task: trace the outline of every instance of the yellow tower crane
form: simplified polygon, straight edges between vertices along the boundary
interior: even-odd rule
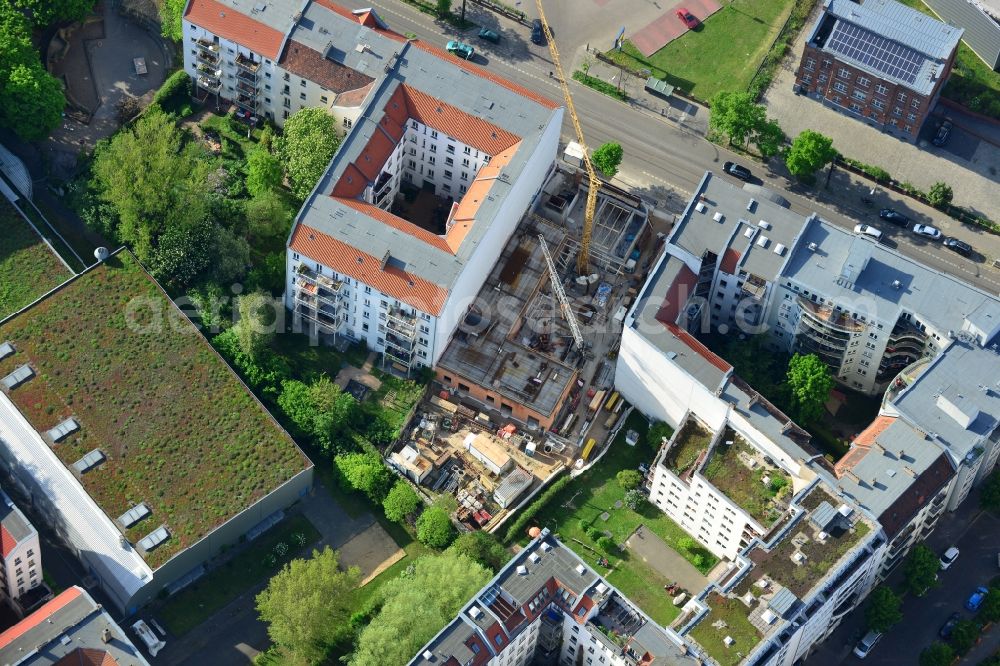
[[[566,105],[572,120],[577,138],[581,146],[584,164],[589,178],[589,182],[581,240],[581,248],[577,260],[577,271],[579,275],[586,275],[589,271],[589,259],[591,236],[597,201],[597,195],[601,182],[592,164],[579,119],[573,101],[566,77],[561,65],[559,54],[542,6],[542,0],[536,0],[536,4],[548,46],[550,51]]]

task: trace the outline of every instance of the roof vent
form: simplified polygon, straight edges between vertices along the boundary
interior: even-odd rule
[[[433,661],[434,657],[433,653],[429,650],[425,650],[422,655],[425,660],[429,661]]]
[[[26,364],[19,367],[2,379],[2,384],[9,390],[16,388],[33,377],[34,372],[30,366]]]
[[[154,549],[168,539],[170,534],[166,527],[167,526],[161,526],[139,541],[138,544],[144,551],[148,552]]]
[[[525,565],[519,565],[516,569],[516,573],[519,575],[523,576],[527,575],[528,571]]]
[[[695,208],[699,213],[703,213],[705,212],[707,207],[702,203],[700,202],[696,204]]]
[[[818,249],[818,244],[814,242],[810,242],[807,246],[807,249],[812,252],[816,252]]]
[[[15,352],[13,345],[9,342],[5,342],[0,345],[0,360],[1,360],[11,355]]]
[[[766,248],[770,242],[768,237],[762,235],[756,240],[756,245],[762,248]]]
[[[724,219],[724,215],[720,212],[717,211],[713,216],[713,219],[717,222],[722,222]]]
[[[73,466],[79,474],[83,474],[103,462],[106,458],[102,451],[95,449],[86,454],[79,460],[72,464]]]
[[[536,563],[540,560],[540,556],[536,553],[538,552],[532,552],[528,557],[528,558],[532,563]]]
[[[773,226],[767,221],[762,219],[758,222],[758,226],[766,230],[770,230]]]
[[[772,611],[768,609],[761,614],[761,618],[766,624],[770,625],[774,623],[777,619],[777,615]]]
[[[901,281],[897,279],[892,281],[891,285],[894,289],[898,290],[900,289],[902,285]]]
[[[578,564],[575,568],[575,571],[580,575],[585,575],[586,571],[586,567],[582,564]]]
[[[758,202],[754,199],[752,197],[749,201],[746,209],[749,211],[753,210],[757,203]]]
[[[549,552],[552,548],[551,544],[547,542],[543,542],[541,546],[543,552]]]
[[[744,237],[748,238],[748,239],[753,237],[756,232],[752,227],[748,227],[744,232]]]
[[[727,635],[728,636],[725,636],[723,640],[724,644],[728,647],[731,647],[735,642],[733,638],[731,636]]]
[[[47,432],[48,435],[55,444],[79,429],[79,425],[74,418],[67,418]]]
[[[774,253],[782,257],[786,250],[786,246],[780,244],[776,244],[773,250]]]
[[[127,529],[141,521],[151,513],[149,507],[144,503],[140,503],[127,511],[118,518],[118,522]]]
[[[469,612],[470,617],[474,619],[478,619],[482,614],[482,612],[479,607],[474,605],[474,606],[470,607]]]

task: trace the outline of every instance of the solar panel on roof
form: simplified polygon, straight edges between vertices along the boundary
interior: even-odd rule
[[[99,464],[105,460],[105,455],[99,449],[95,449],[86,454],[79,460],[72,465],[80,474],[83,474]]]
[[[827,44],[831,50],[863,64],[887,76],[912,84],[916,81],[917,76],[925,61],[925,57],[916,51],[858,26],[842,21],[838,21]]]
[[[123,525],[125,528],[129,528],[136,524],[146,517],[151,513],[149,509],[144,503],[140,503],[127,511],[121,516],[118,519],[119,523]]]
[[[2,382],[10,391],[29,379],[34,376],[33,370],[27,365],[22,365],[5,377],[3,378]]]
[[[154,549],[169,538],[170,534],[165,526],[161,526],[139,541],[138,544],[144,551],[150,551]]]
[[[72,418],[67,418],[48,431],[48,435],[53,442],[58,442],[70,434],[78,430],[80,425]]]
[[[0,360],[1,360],[13,354],[15,350],[11,343],[5,342],[0,345]]]

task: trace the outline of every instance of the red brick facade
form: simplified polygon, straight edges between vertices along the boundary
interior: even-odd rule
[[[536,421],[538,426],[546,431],[551,429],[573,386],[573,382],[567,382],[567,386],[557,402],[551,414],[543,414],[530,408],[495,391],[486,388],[449,370],[440,369],[436,371],[437,381],[446,387],[457,390],[460,396],[464,395],[472,398],[486,407],[504,413],[510,412],[511,417],[523,423],[533,425]]]

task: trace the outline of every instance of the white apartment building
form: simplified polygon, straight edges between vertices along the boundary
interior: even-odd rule
[[[0,588],[4,594],[12,600],[16,600],[42,583],[41,553],[39,535],[33,526],[5,492],[0,491],[0,552],[3,558],[3,567],[0,571]]]

